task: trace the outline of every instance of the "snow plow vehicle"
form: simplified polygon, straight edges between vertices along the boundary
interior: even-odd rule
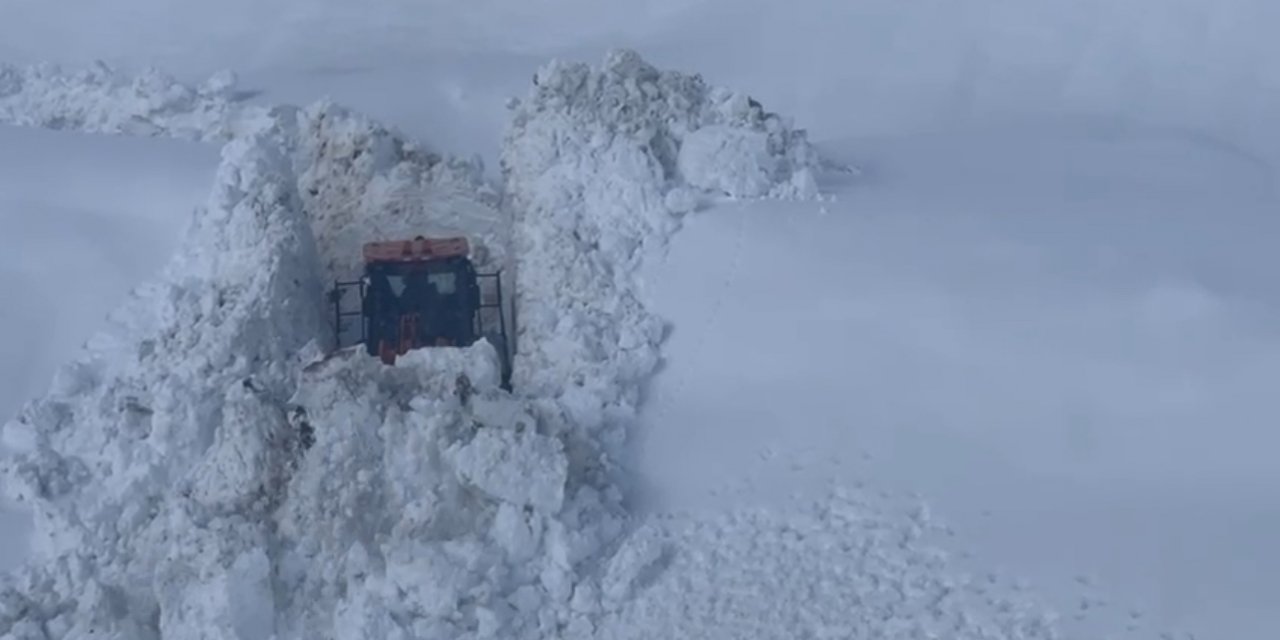
[[[511,355],[503,304],[501,272],[478,273],[471,259],[470,242],[464,237],[430,238],[419,236],[411,240],[367,242],[363,247],[364,273],[360,280],[336,282],[330,296],[335,310],[336,344],[340,348],[363,342],[368,353],[381,359],[385,364],[394,365],[397,357],[412,350],[426,348],[467,347],[484,338],[497,350],[500,360],[502,386],[510,389]],[[344,305],[347,292],[357,291],[359,308]]]

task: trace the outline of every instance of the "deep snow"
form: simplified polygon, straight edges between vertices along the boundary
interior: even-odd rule
[[[837,188],[838,201],[823,206],[758,204],[728,206],[692,217],[675,240],[668,260],[645,271],[655,309],[676,326],[646,407],[641,463],[659,505],[697,507],[788,503],[792,495],[821,496],[832,479],[921,494],[974,555],[971,567],[999,567],[1037,586],[1059,603],[1066,627],[1090,638],[1131,625],[1153,631],[1191,630],[1201,637],[1264,638],[1270,635],[1280,590],[1271,578],[1280,569],[1270,541],[1280,534],[1280,501],[1274,468],[1274,381],[1280,374],[1280,334],[1273,325],[1280,303],[1272,283],[1280,201],[1265,167],[1197,141],[1068,121],[1046,121],[1015,127],[844,142],[829,151],[873,159],[862,178]]]
[[[1134,129],[1199,140],[1187,154],[1212,169],[1223,149],[1247,160],[1237,174],[1212,173],[1248,190],[1271,183],[1269,161],[1280,146],[1272,120],[1278,102],[1269,25],[1275,23],[1275,4],[1259,0],[1170,3],[1067,2],[981,3],[811,2],[807,3],[699,2],[613,5],[569,0],[545,0],[518,12],[470,2],[465,7],[393,2],[366,3],[356,10],[330,3],[233,3],[177,9],[140,0],[108,10],[83,2],[50,21],[42,3],[11,4],[0,27],[0,55],[15,62],[59,59],[79,65],[96,56],[137,66],[158,62],[193,83],[226,66],[240,68],[262,104],[284,101],[305,103],[328,92],[446,149],[481,154],[494,169],[504,112],[496,104],[501,97],[525,92],[532,69],[554,51],[592,50],[603,44],[640,44],[658,63],[701,70],[721,81],[748,89],[770,107],[798,117],[821,137],[944,130],[977,122],[996,123],[992,137],[1012,118],[1043,130],[1045,113],[1084,112],[1110,132],[1132,137]],[[941,236],[928,252],[904,248],[900,255],[916,259],[897,268],[922,280],[967,285],[963,279],[991,273],[954,272],[953,263],[930,262],[948,254],[953,239]],[[1143,313],[1164,317],[1170,309],[1193,324],[1213,307],[1204,290],[1176,285],[1153,295]],[[946,145],[910,162],[935,175],[958,173],[989,153],[986,135],[959,149]],[[968,541],[988,536],[1013,574],[1039,574],[1043,553],[1003,542],[1018,532],[972,525]],[[916,143],[898,136],[880,145],[864,138],[855,147],[857,158],[881,173],[892,168],[886,159]],[[1158,591],[1184,586],[1147,566],[1116,564],[1133,568],[1116,583],[1150,582],[1137,600],[1157,598]],[[1195,547],[1195,551],[1218,551],[1202,563],[1224,571],[1252,562],[1233,547]],[[973,228],[950,229],[960,234],[1019,229],[1021,209],[999,219],[975,217]],[[903,237],[939,237],[938,220],[913,218],[910,211],[900,214]],[[897,303],[917,323],[941,315],[934,297]],[[989,190],[990,181],[926,181],[942,195]],[[872,488],[927,474],[889,464],[886,476],[867,471]],[[767,541],[770,528],[756,522],[725,528],[741,541]],[[1026,430],[985,431],[1012,438],[1007,448],[1042,452],[1045,443],[1021,441]],[[964,504],[994,478],[969,476],[979,487],[971,492],[949,481],[939,495],[953,488]],[[1185,528],[1186,516],[1175,506],[1158,522],[1160,531]],[[1058,504],[1089,503],[1094,495],[1067,484]],[[1039,416],[1030,402],[1018,407],[1002,395],[1000,406],[1014,416]],[[1256,608],[1261,621],[1236,620],[1249,632],[1273,628],[1265,608]],[[1083,563],[1105,564],[1094,545],[1074,545]],[[1254,503],[1264,509],[1276,499],[1266,475]],[[867,191],[852,190],[827,211],[840,212]],[[1222,270],[1213,285],[1233,288],[1238,271]],[[1091,434],[1077,430],[1071,445],[1087,451]],[[1265,254],[1255,254],[1263,265],[1243,282],[1266,278]],[[1014,260],[1008,246],[996,246],[992,260]],[[1135,162],[1163,160],[1153,144]],[[977,439],[977,432],[960,432],[956,448]],[[1217,441],[1183,440],[1213,452]],[[1086,180],[1101,192],[1111,175]],[[714,273],[722,265],[699,263],[697,272]],[[821,440],[795,443],[797,448],[829,446]],[[897,379],[920,389],[920,381],[902,373]],[[1094,292],[1079,286],[1065,293],[1087,297]],[[1252,532],[1257,511],[1241,516]],[[1075,599],[1058,599],[1058,608],[1073,608]],[[926,431],[927,446],[940,455],[933,436]],[[866,239],[868,252],[878,248],[878,236]],[[1114,403],[1124,407],[1133,395],[1127,391]],[[937,327],[925,324],[916,335],[931,335]],[[685,433],[692,443],[704,432],[701,428]],[[1161,556],[1161,567],[1188,567],[1168,560]],[[1198,168],[1173,182],[1197,178]],[[1056,301],[1072,313],[1071,298]],[[1132,393],[1151,388],[1140,379]],[[1046,194],[1061,194],[1049,179]],[[920,194],[898,194],[906,204]],[[755,209],[763,217],[777,210]]]

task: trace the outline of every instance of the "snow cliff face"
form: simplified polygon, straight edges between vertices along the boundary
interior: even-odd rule
[[[183,247],[158,283],[143,287],[81,360],[63,369],[52,389],[5,426],[6,440],[22,449],[2,465],[5,490],[30,504],[37,518],[34,561],[0,584],[0,632],[19,638],[497,638],[592,636],[597,618],[619,607],[664,549],[626,534],[630,526],[615,465],[644,380],[656,366],[663,326],[640,302],[633,271],[704,195],[812,195],[812,154],[803,138],[741,95],[708,87],[697,77],[657,71],[629,52],[617,52],[599,69],[555,63],[539,73],[538,88],[517,109],[503,156],[509,221],[478,163],[439,157],[358,116],[324,103],[307,109],[221,111],[168,84],[156,92],[181,99],[122,101],[123,81],[104,72],[49,89],[38,74],[0,70],[7,121],[98,131],[218,138],[230,136],[209,204],[195,215]],[[515,397],[497,389],[497,358],[491,346],[417,352],[389,368],[353,349],[334,353],[326,293],[330,278],[351,276],[366,239],[458,229],[479,239],[481,264],[501,265],[518,255],[521,357]],[[747,170],[744,180],[715,173],[713,165]]]

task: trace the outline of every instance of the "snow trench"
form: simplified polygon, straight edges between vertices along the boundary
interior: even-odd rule
[[[181,249],[157,282],[141,287],[80,359],[60,370],[50,390],[4,426],[5,441],[19,451],[0,465],[5,492],[29,504],[36,517],[32,562],[0,581],[0,636],[19,638],[509,638],[594,637],[599,619],[628,596],[654,556],[621,541],[633,524],[624,506],[626,483],[615,463],[634,417],[640,386],[656,365],[663,326],[639,301],[635,271],[644,252],[661,246],[683,215],[711,196],[813,196],[813,154],[803,136],[743,95],[707,86],[699,77],[658,71],[630,52],[611,52],[601,69],[557,62],[540,71],[532,94],[518,103],[503,154],[504,191],[485,183],[480,164],[432,154],[380,125],[330,104],[237,111],[222,97],[164,82],[132,83],[104,67],[80,76],[0,68],[0,118],[21,124],[115,133],[228,140],[209,203],[195,213]],[[520,324],[516,395],[498,389],[497,356],[490,345],[416,352],[387,368],[357,349],[335,350],[327,286],[358,269],[359,244],[374,237],[448,231],[476,237],[482,265],[515,267]],[[748,177],[717,175],[713,166],[746,167]]]

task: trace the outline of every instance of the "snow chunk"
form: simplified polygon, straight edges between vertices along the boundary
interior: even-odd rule
[[[653,570],[665,554],[665,546],[658,531],[651,526],[645,526],[628,537],[611,559],[607,568],[602,588],[605,608],[615,610],[620,607],[638,585],[644,575]]]
[[[529,506],[546,512],[555,513],[560,509],[564,496],[564,488],[568,470],[563,448],[557,440],[536,434],[481,429],[471,441],[453,452],[452,459],[461,478],[493,497],[516,505]]]
[[[811,197],[817,195],[811,169],[804,167],[795,172],[796,176],[789,175],[790,169],[783,161],[784,156],[772,155],[769,134],[763,131],[737,129],[722,125],[712,125],[693,131],[685,137],[678,158],[680,173],[688,184],[702,189],[719,192],[735,198],[765,197],[780,192],[778,187],[795,184],[803,185],[795,195]]]
[[[249,383],[231,387],[226,397],[221,424],[216,432],[214,445],[194,468],[191,497],[210,508],[230,512],[266,507],[284,488],[288,469],[301,451],[299,435],[288,422],[284,412],[280,406],[258,396]]]

